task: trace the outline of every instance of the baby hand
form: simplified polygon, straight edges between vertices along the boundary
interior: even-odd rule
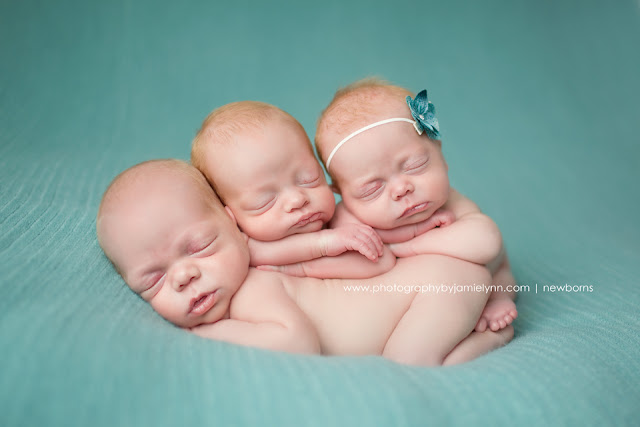
[[[437,210],[426,220],[416,224],[416,232],[415,237],[437,227],[444,227],[453,223],[456,219],[454,213],[451,211],[442,208]]]
[[[396,257],[408,257],[416,255],[420,253],[433,253],[430,251],[425,252],[421,245],[420,239],[415,239],[413,238],[423,234],[437,227],[444,227],[451,224],[456,220],[455,215],[451,211],[443,209],[438,209],[426,220],[416,224],[414,224],[413,236],[409,239],[405,239],[405,241],[397,241],[390,244],[389,248]]]
[[[406,242],[437,227],[443,227],[449,225],[455,221],[455,215],[450,211],[443,209],[438,209],[427,219],[417,223],[398,227],[389,230],[377,229],[376,230],[384,243],[393,244]]]
[[[374,229],[369,226],[361,224],[347,224],[333,229],[323,230],[319,242],[322,256],[336,256],[348,251],[356,251],[360,253],[370,260],[375,262],[383,253],[383,244],[381,239]]]

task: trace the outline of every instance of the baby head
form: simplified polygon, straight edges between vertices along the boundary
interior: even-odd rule
[[[406,98],[414,95],[407,90],[375,79],[365,79],[338,91],[319,119],[316,136],[316,145],[321,158],[332,178],[335,191],[341,195],[347,209],[364,223],[376,228],[389,229],[422,221],[428,218],[447,201],[449,190],[448,168],[442,153],[440,140],[430,138],[426,132],[419,133]]]
[[[230,103],[213,111],[205,120],[192,145],[191,161],[206,177],[237,222],[242,231],[254,239],[264,241],[274,241],[293,234],[317,231],[334,215],[335,203],[332,192],[326,181],[321,167],[314,155],[310,141],[300,123],[287,113],[272,105],[251,101]]]
[[[97,234],[100,245],[130,288],[145,300],[162,316],[176,325],[187,328],[217,321],[228,316],[230,300],[244,281],[249,269],[249,254],[245,239],[200,172],[186,163],[178,160],[153,160],[136,165],[117,176],[104,194],[97,217]]]

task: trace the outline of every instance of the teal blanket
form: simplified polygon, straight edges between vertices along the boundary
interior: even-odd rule
[[[552,2],[491,0],[486,2],[386,1],[261,2],[255,1],[216,2],[31,0],[0,3],[0,426],[363,425],[638,425],[640,418],[640,290],[639,166],[640,12],[637,1],[600,2],[572,0]],[[514,339],[505,347],[461,366],[442,368],[406,367],[378,357],[308,357],[270,352],[201,339],[169,325],[129,291],[102,254],[95,238],[95,216],[102,192],[118,172],[147,158],[188,158],[191,139],[209,110],[231,101],[253,99],[273,103],[296,116],[312,137],[317,117],[338,87],[374,74],[417,91],[425,87],[437,107],[452,185],[479,204],[500,225],[521,290]]]

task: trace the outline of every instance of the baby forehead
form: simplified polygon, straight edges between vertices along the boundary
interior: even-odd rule
[[[335,100],[334,104],[328,110],[333,110],[347,118],[351,115],[357,117],[365,118],[394,113],[399,114],[409,112],[409,108],[406,102],[406,97],[411,96],[411,92],[396,88],[376,87],[378,88],[366,88],[352,91]]]
[[[209,187],[204,180],[195,179],[193,175],[179,171],[164,171],[160,170],[153,173],[141,174],[135,177],[122,185],[120,191],[124,199],[131,203],[147,203],[156,201],[161,202],[173,198],[183,199],[187,201],[204,203],[203,197],[192,197],[193,194],[210,197],[214,194],[208,194]]]
[[[134,171],[119,177],[107,191],[100,208],[100,215],[110,214],[117,216],[137,214],[144,215],[151,210],[164,210],[171,209],[177,206],[214,206],[220,203],[215,194],[200,174],[194,168],[194,171],[165,168],[145,168],[144,170]]]
[[[303,129],[298,129],[294,126],[287,128],[282,128],[278,126],[268,128],[249,130],[236,134],[233,140],[210,145],[207,156],[208,167],[207,174],[214,179],[216,190],[223,186],[233,184],[232,180],[226,179],[231,170],[235,177],[242,177],[257,171],[268,172],[275,167],[280,168],[283,161],[290,161],[296,164],[303,162],[317,162],[313,151],[313,147]]]
[[[262,126],[250,127],[237,131],[232,139],[233,143],[229,144],[221,144],[221,147],[226,147],[230,149],[245,148],[249,146],[258,150],[263,149],[270,149],[272,144],[281,145],[311,148],[311,143],[303,127],[298,122],[291,118],[285,117],[275,117],[271,120],[264,122]]]
[[[205,198],[195,193],[190,194],[185,191],[180,191],[179,187],[167,188],[155,187],[139,193],[131,192],[108,211],[101,219],[103,234],[111,242],[111,246],[140,251],[142,247],[152,249],[158,245],[165,245],[186,230],[199,229],[211,224],[219,224],[223,218],[223,208],[217,209],[207,202]]]
[[[397,97],[390,97],[386,99],[380,99],[375,102],[365,102],[365,100],[355,98],[336,104],[326,113],[319,124],[319,132],[323,135],[315,141],[321,145],[323,155],[328,156],[329,152],[343,139],[355,132],[378,122],[396,118],[412,119],[410,110],[405,100]],[[368,137],[373,135],[377,132],[368,131],[363,136]]]

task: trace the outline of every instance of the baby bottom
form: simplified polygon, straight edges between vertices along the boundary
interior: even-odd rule
[[[439,292],[420,292],[416,293],[409,307],[396,326],[385,346],[383,356],[403,364],[434,366],[468,360],[474,355],[478,355],[503,344],[508,337],[508,330],[501,334],[489,335],[478,334],[470,336],[487,302],[488,296],[486,292],[477,290],[474,285],[491,284],[491,275],[485,267],[450,257],[438,257],[436,262],[421,266],[424,272],[428,272],[430,283],[440,285]],[[451,358],[449,363],[446,358]]]

